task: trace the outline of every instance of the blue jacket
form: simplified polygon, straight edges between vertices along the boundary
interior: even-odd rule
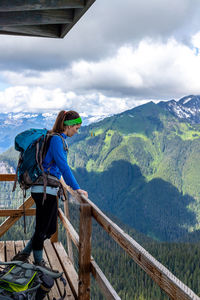
[[[62,175],[67,185],[68,185],[74,190],[80,189],[80,187],[77,182],[68,164],[67,159],[67,153],[64,149],[62,139],[58,136],[56,135],[51,138],[49,147],[47,153],[43,162],[44,171],[48,173],[48,172],[52,175],[60,179]],[[61,134],[65,140],[68,137],[63,133],[61,133]]]

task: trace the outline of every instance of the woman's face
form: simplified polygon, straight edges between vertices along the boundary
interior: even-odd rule
[[[79,125],[67,126],[64,132],[64,134],[65,134],[70,137],[71,137],[78,132],[78,130],[81,126],[81,124],[77,124]]]

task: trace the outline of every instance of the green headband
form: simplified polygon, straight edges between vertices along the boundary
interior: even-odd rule
[[[82,123],[82,121],[81,117],[78,118],[70,120],[65,120],[64,123],[65,126],[77,125]]]

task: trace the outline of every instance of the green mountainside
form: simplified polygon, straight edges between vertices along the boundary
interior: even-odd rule
[[[103,120],[86,127],[82,127],[79,134],[68,140],[69,150],[68,160],[71,167],[82,188],[88,190],[90,199],[94,202],[113,219],[120,226],[175,275],[199,295],[199,282],[200,270],[199,266],[200,210],[199,204],[200,198],[199,168],[200,162],[200,125],[181,121],[162,107],[151,102],[149,103]],[[93,235],[92,239],[93,251],[92,255],[122,299],[141,300],[159,299],[165,300],[169,299],[151,279],[103,233],[93,223]],[[16,169],[18,153],[12,148],[0,155],[0,163],[3,162],[9,173],[10,167]],[[13,203],[18,206],[20,195],[19,188],[16,193],[7,200],[8,190],[12,188],[12,184],[2,182],[0,188],[2,197],[10,208]],[[20,220],[2,239],[23,239],[23,220]],[[93,283],[92,288],[92,299],[101,300],[105,299]],[[28,233],[31,234],[34,226],[34,219],[27,218]],[[79,225],[71,207],[70,216],[75,228]],[[60,239],[65,245],[65,231],[59,227]],[[104,249],[109,249],[109,253]],[[30,238],[27,234],[26,239]]]
[[[150,236],[159,240],[175,240],[183,236],[187,233],[199,229],[200,219],[200,210],[199,206],[200,196],[199,168],[200,162],[200,126],[183,122],[156,104],[149,103],[83,128],[80,133],[70,144],[69,160],[81,185],[89,191],[90,198],[102,209],[116,215],[121,221]]]
[[[69,163],[82,188],[88,190],[90,199],[106,212],[116,216],[124,223],[149,236],[161,241],[179,241],[189,233],[200,229],[200,173],[200,124],[192,125],[186,121],[182,121],[161,106],[151,102],[105,119],[99,122],[81,128],[80,133],[69,140]],[[0,156],[0,160],[16,168],[16,155],[12,148]]]

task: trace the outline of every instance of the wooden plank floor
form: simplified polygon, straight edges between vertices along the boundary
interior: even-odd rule
[[[65,299],[70,300],[77,299],[78,289],[78,277],[76,272],[62,244],[59,242],[52,244],[48,239],[45,243],[44,259],[48,262],[52,269],[58,270],[60,272],[64,272],[64,278],[66,279],[67,283],[66,291],[66,295]],[[26,242],[22,241],[0,241],[0,261],[10,261],[15,254],[22,250]],[[53,287],[47,297],[45,297],[45,300],[50,300],[54,298],[58,299],[63,292],[63,286],[62,282],[58,279],[55,283]],[[33,258],[31,255],[30,260],[31,264],[33,262]]]

